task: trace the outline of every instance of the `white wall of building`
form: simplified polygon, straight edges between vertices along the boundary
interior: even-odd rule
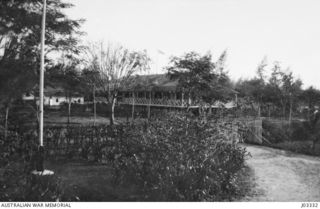
[[[45,97],[45,99],[44,104],[50,106],[59,106],[63,104],[63,103],[67,103],[69,102],[69,98],[62,96],[53,96],[49,97]],[[82,104],[84,104],[84,97],[72,97],[71,99],[71,103]]]
[[[30,94],[23,94],[22,99],[23,101],[27,101],[34,100],[35,99],[34,95]]]
[[[69,99],[67,97],[63,96],[44,96],[44,105],[47,106],[59,106],[63,104],[64,103],[68,103],[69,101]],[[84,97],[72,97],[71,99],[71,103],[78,104],[84,104]],[[28,101],[33,100],[36,98],[32,95],[23,95],[22,99],[25,101]],[[38,99],[37,97],[37,102],[35,103],[39,104]]]

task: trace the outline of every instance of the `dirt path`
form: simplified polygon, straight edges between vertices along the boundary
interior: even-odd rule
[[[251,153],[252,157],[247,160],[247,164],[251,171],[253,183],[253,189],[247,196],[242,199],[242,201],[301,201],[303,202],[320,201],[320,157],[313,157],[275,149],[266,147],[249,145],[245,145],[246,149]]]

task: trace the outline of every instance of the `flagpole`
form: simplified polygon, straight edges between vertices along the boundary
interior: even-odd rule
[[[45,39],[45,31],[46,13],[46,0],[43,0],[43,8],[42,23],[41,42],[41,54],[40,73],[40,108],[40,118],[39,137],[39,142],[40,146],[43,146],[43,112],[44,94],[44,57]]]
[[[43,166],[44,157],[43,136],[43,123],[44,125],[43,117],[44,113],[43,108],[44,104],[44,62],[45,56],[44,58],[45,38],[45,32],[46,12],[46,0],[43,0],[43,8],[41,32],[41,51],[40,70],[40,74],[39,97],[39,135],[38,133],[39,139],[39,146],[37,156],[38,154],[36,161],[37,159],[36,166],[36,171],[41,172],[45,171],[44,170],[44,164]]]
[[[47,170],[44,169],[44,156],[43,135],[43,126],[44,122],[43,117],[44,112],[43,108],[44,104],[44,64],[45,58],[44,54],[45,50],[44,51],[45,45],[45,34],[46,12],[46,8],[47,4],[46,0],[43,0],[43,12],[42,17],[41,38],[41,50],[40,71],[39,75],[40,78],[39,93],[39,143],[38,152],[36,153],[35,160],[35,169],[36,170],[32,171],[32,174],[41,176],[48,175],[53,175],[54,173],[53,171]]]

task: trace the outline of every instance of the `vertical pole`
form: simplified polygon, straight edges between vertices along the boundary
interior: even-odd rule
[[[95,84],[93,84],[93,103],[94,117],[94,127],[96,124],[96,106],[95,91]]]
[[[148,111],[148,120],[150,120],[151,110],[151,103],[152,99],[151,98],[152,94],[150,90],[149,94],[149,98]]]
[[[183,108],[184,104],[184,92],[181,92],[181,105]]]
[[[239,95],[235,94],[235,101],[237,107],[238,105],[238,96]]]
[[[5,118],[5,123],[4,138],[5,142],[7,140],[8,130],[8,122],[9,108],[9,104],[7,104]]]
[[[43,166],[44,161],[44,157],[43,138],[43,116],[44,90],[44,57],[45,37],[45,31],[46,11],[46,0],[43,0],[43,10],[42,21],[41,42],[41,54],[40,71],[39,100],[39,145],[38,152],[36,156],[36,161],[35,163],[36,171],[41,172],[45,171],[44,170],[44,164]]]
[[[43,113],[44,87],[44,56],[45,38],[45,31],[46,13],[46,0],[43,0],[43,8],[42,23],[41,42],[41,54],[40,73],[40,91],[39,100],[40,98],[39,105],[40,116],[39,135],[39,143],[41,148],[43,145]]]
[[[291,127],[292,117],[292,108],[293,104],[292,106],[293,101],[292,103],[292,98],[290,98],[290,104],[289,117],[289,127]]]
[[[132,95],[132,124],[134,120],[135,104],[135,93],[133,90]]]

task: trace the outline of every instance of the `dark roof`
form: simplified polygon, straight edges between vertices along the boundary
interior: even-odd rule
[[[180,90],[178,84],[179,84],[179,80],[178,79],[172,80],[171,81],[167,75],[168,74],[154,74],[150,75],[138,75],[132,78],[132,80],[131,84],[120,90],[125,91],[133,91],[131,90],[140,91],[178,91]],[[240,93],[233,89],[229,89],[233,94],[237,94]]]
[[[132,83],[125,88],[121,90],[127,91],[131,90],[140,91],[157,91],[155,90],[162,91],[177,91],[178,89],[178,80],[170,80],[168,76],[165,74],[154,74],[150,75],[138,75],[132,78]]]
[[[45,85],[44,91],[44,95],[47,96],[58,96],[62,97],[66,96],[66,94],[63,88],[61,87],[54,87],[47,85],[46,87]],[[37,85],[33,88],[35,93],[37,96],[39,93],[38,85]],[[71,96],[82,96],[82,94],[77,92],[72,92]]]

